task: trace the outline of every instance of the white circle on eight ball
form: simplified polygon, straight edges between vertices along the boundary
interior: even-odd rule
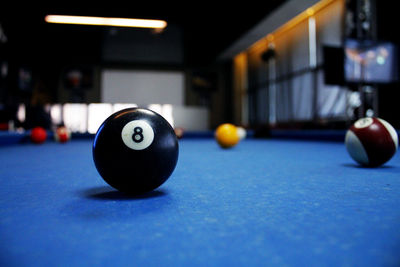
[[[130,148],[134,150],[141,150],[145,149],[151,145],[154,139],[154,132],[152,128],[146,121],[142,120],[135,120],[127,123],[123,128],[121,134],[122,139],[125,145]]]

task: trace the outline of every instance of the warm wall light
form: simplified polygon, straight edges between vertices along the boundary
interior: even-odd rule
[[[161,29],[165,28],[168,24],[162,20],[137,19],[118,18],[100,17],[78,16],[56,15],[48,15],[44,18],[47,23],[70,24],[89,25],[108,26],[123,27],[127,27],[150,28]]]
[[[344,5],[345,0],[321,0],[314,5],[308,8],[299,14],[288,21],[271,33],[270,33],[265,37],[253,44],[248,50],[256,51],[265,50],[267,44],[272,42],[277,39],[284,34],[289,30],[294,28],[295,26],[304,21],[311,18],[311,23],[315,23],[315,19],[312,19],[312,15],[313,16],[326,7],[334,3],[340,2]]]
[[[314,14],[315,13],[313,8],[309,8],[306,10],[306,14],[309,16],[313,16]]]

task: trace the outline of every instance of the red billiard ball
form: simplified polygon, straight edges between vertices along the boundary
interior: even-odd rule
[[[70,132],[66,127],[62,126],[60,127],[58,127],[55,132],[54,137],[56,141],[61,143],[65,143],[69,141],[71,137],[71,133]]]
[[[174,127],[174,131],[178,139],[181,139],[183,137],[184,133],[184,129],[180,127],[176,127],[175,129]]]
[[[357,120],[346,133],[345,142],[347,150],[350,155],[355,161],[364,166],[371,167],[376,167],[385,163],[390,160],[397,150],[398,144],[398,137],[394,128],[387,122],[379,118],[368,118],[370,117]]]
[[[41,144],[45,142],[47,138],[47,133],[45,129],[41,127],[34,127],[31,131],[30,135],[31,141],[37,144]]]

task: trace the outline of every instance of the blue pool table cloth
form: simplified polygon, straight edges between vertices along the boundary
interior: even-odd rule
[[[0,266],[375,266],[400,266],[400,157],[398,152],[390,162],[380,168],[372,169],[358,167],[348,155],[342,142],[324,142],[308,140],[246,139],[231,150],[222,150],[212,138],[192,138],[180,140],[180,155],[176,169],[168,181],[158,189],[142,196],[130,197],[113,190],[100,178],[93,164],[90,140],[74,140],[67,144],[48,142],[42,145],[24,144],[0,146]],[[138,167],[132,164],[132,173]]]

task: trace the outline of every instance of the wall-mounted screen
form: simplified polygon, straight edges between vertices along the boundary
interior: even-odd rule
[[[344,62],[344,77],[346,82],[355,83],[390,83],[398,81],[398,69],[397,48],[393,43],[386,42],[362,41],[349,39],[345,43],[344,53],[345,57]]]

